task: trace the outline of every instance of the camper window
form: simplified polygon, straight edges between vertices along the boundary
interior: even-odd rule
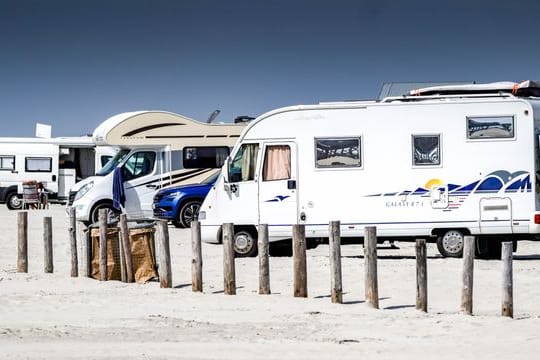
[[[315,164],[317,168],[335,168],[356,167],[360,168],[362,166],[361,149],[361,137],[350,137],[346,138],[315,138]]]
[[[291,172],[291,160],[290,147],[287,145],[272,145],[266,147],[263,171],[263,181],[282,180],[289,179]]]
[[[256,168],[259,144],[243,144],[236,154],[233,160],[229,169],[229,182],[234,182],[254,180],[255,172]]]
[[[412,135],[413,159],[413,166],[419,166],[440,165],[440,135]]]
[[[52,170],[52,158],[48,157],[47,158],[43,157],[29,157],[25,158],[25,168],[26,172],[51,172]]]
[[[486,139],[509,138],[514,138],[514,116],[493,116],[491,117],[467,117],[467,135],[468,139]]]
[[[136,152],[127,160],[123,166],[122,176],[124,181],[126,181],[146,175],[151,174],[154,169],[155,159],[156,155],[155,152],[145,151],[143,152]]]
[[[218,168],[222,167],[226,159],[229,154],[229,148],[225,146],[220,147],[185,147],[183,153],[183,162],[184,168]]]
[[[13,156],[0,156],[0,170],[14,170],[15,168],[15,157]]]

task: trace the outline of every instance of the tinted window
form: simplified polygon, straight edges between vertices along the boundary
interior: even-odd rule
[[[222,167],[226,159],[229,154],[229,147],[185,147],[183,154],[183,162],[184,168],[218,168]]]
[[[51,172],[52,170],[52,158],[31,157],[27,157],[26,159],[25,157],[25,168],[27,172]]]
[[[137,152],[132,155],[123,165],[122,172],[123,180],[126,181],[146,175],[150,174],[154,171],[155,159],[156,155],[155,152]]]
[[[412,135],[413,149],[413,165],[417,166],[438,165],[440,164],[440,135]]]
[[[356,167],[362,167],[361,154],[361,137],[351,137],[349,138],[315,138],[316,164],[316,168],[333,168]]]
[[[467,117],[467,135],[469,139],[477,139],[510,138],[514,138],[514,118],[511,116],[500,116],[496,117]]]
[[[229,171],[229,181],[232,182],[246,181],[254,179],[256,167],[259,144],[243,144],[236,154],[230,166]]]

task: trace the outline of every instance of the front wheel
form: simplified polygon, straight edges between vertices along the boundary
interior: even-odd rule
[[[461,231],[457,230],[450,230],[437,238],[437,247],[441,255],[445,257],[453,257],[458,258],[463,256],[464,239],[464,235]]]
[[[202,203],[200,200],[190,200],[181,206],[178,213],[177,219],[173,223],[176,227],[190,228],[192,221],[197,220],[199,210]]]
[[[100,203],[92,210],[91,214],[90,219],[92,223],[98,223],[99,221],[99,213],[100,209],[106,209],[107,211],[107,223],[109,223],[115,220],[118,220],[120,214],[118,210],[114,209],[113,205],[110,203]]]
[[[236,258],[237,257],[253,257],[257,255],[257,237],[251,232],[247,230],[240,230],[237,232],[235,232],[234,239],[234,245],[233,245]]]
[[[21,209],[22,207],[22,201],[15,192],[12,192],[7,196],[6,201],[6,205],[8,209],[13,210]]]

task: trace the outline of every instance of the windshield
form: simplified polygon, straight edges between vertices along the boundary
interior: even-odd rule
[[[218,171],[205,179],[201,181],[201,184],[213,184],[219,176],[220,175],[220,171]]]
[[[125,157],[130,151],[128,150],[119,150],[113,158],[107,162],[107,163],[101,170],[96,173],[97,176],[104,176],[108,174],[114,170],[117,166]]]

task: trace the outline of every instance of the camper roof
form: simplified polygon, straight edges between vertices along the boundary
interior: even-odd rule
[[[529,97],[540,97],[540,82],[538,81],[527,80],[519,83],[505,81],[482,84],[447,85],[443,86],[435,86],[416,89],[409,91],[406,95],[418,96],[441,95],[481,94],[488,94],[509,93],[516,96]]]
[[[96,144],[101,145],[126,146],[157,145],[163,146],[170,145],[174,149],[180,149],[186,146],[201,145],[203,141],[204,146],[227,145],[233,146],[246,124],[205,124],[175,113],[160,111],[139,111],[117,114],[107,119],[96,128],[93,134],[93,138]]]
[[[94,146],[94,142],[91,136],[82,136],[78,137],[53,137],[49,138],[27,137],[0,137],[0,143],[25,144],[50,144],[73,148],[78,147],[85,148]]]

